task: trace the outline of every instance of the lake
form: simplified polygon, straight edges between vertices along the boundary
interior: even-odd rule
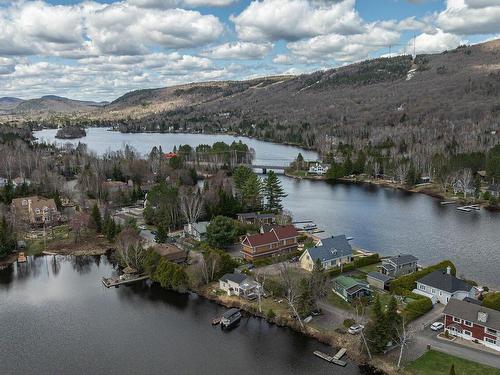
[[[301,149],[296,147],[261,141],[255,139],[225,135],[201,134],[171,133],[123,133],[112,131],[106,128],[88,128],[86,137],[70,140],[62,140],[54,138],[58,129],[46,129],[32,133],[38,140],[61,145],[69,143],[75,145],[80,142],[88,145],[89,150],[93,151],[100,155],[108,151],[115,151],[121,149],[127,144],[134,147],[137,151],[143,155],[148,154],[154,146],[161,146],[164,152],[172,151],[174,147],[179,145],[188,144],[195,147],[201,144],[207,144],[211,145],[216,142],[220,141],[230,144],[234,141],[238,142],[240,140],[256,151],[256,157],[253,163],[281,166],[288,166],[290,162],[296,158],[300,151],[306,160],[316,160],[318,156],[316,152]]]
[[[395,255],[401,253],[409,253],[418,257],[421,264],[427,265],[445,259],[451,259],[457,266],[459,275],[485,283],[500,289],[500,214],[484,210],[469,213],[457,211],[455,205],[441,206],[437,199],[421,194],[410,193],[394,189],[358,184],[329,183],[321,181],[297,180],[281,176],[281,180],[288,196],[285,200],[285,207],[291,210],[296,220],[313,220],[328,233],[354,236],[353,245],[379,252],[384,255]],[[145,154],[155,145],[161,144],[165,151],[172,149],[174,145],[187,144],[194,146],[203,143],[211,144],[219,140],[227,142],[240,139],[256,150],[256,160],[292,160],[300,152],[308,159],[314,159],[318,156],[313,152],[294,147],[275,144],[242,137],[195,134],[156,134],[152,133],[126,134],[108,131],[102,128],[87,129],[87,137],[72,142],[87,142],[90,149],[98,153],[122,148],[126,142]],[[34,135],[53,143],[56,130],[44,130]]]
[[[327,374],[350,375],[359,374],[358,366],[350,362],[346,368],[340,368],[319,359],[312,354],[314,350],[332,351],[328,347],[289,329],[280,328],[258,318],[244,317],[239,325],[231,331],[223,331],[211,325],[211,319],[225,310],[216,304],[189,294],[181,295],[144,282],[133,286],[107,289],[100,282],[101,277],[111,275],[116,269],[105,256],[86,257],[46,256],[36,258],[30,257],[29,262],[0,271],[0,371],[1,375],[28,374],[120,374],[222,374]]]

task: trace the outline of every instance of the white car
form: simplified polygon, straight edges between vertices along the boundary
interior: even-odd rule
[[[140,225],[139,228],[139,229],[143,230],[146,230],[148,228],[144,225]]]
[[[444,324],[441,322],[435,322],[430,326],[431,330],[436,331],[442,330],[444,328]]]
[[[364,328],[364,326],[360,324],[357,324],[352,326],[348,329],[348,333],[349,333],[354,335],[360,333]]]

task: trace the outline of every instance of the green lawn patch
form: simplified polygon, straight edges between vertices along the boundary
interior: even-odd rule
[[[474,362],[432,350],[427,352],[421,357],[407,366],[406,369],[411,372],[417,375],[445,375],[449,374],[450,369],[453,363],[456,375],[481,375],[485,374],[492,375],[500,375],[500,369],[497,369]]]
[[[377,266],[382,264],[379,262],[377,263],[365,266],[358,268],[358,270],[367,274],[367,273],[372,272],[378,272]]]

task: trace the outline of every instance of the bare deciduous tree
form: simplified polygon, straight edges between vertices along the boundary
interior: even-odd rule
[[[130,227],[127,227],[121,231],[117,237],[117,253],[122,263],[129,267],[133,268],[137,270],[141,268],[141,264],[147,253],[147,251],[142,247],[141,242],[141,237],[135,229]]]
[[[203,199],[201,194],[197,188],[195,191],[190,190],[184,191],[180,194],[180,210],[185,219],[189,223],[196,223],[203,213]]]
[[[297,310],[298,301],[299,297],[299,281],[290,268],[287,262],[281,262],[279,266],[280,268],[280,274],[283,284],[285,292],[285,298],[293,314],[299,323],[302,329],[304,329],[304,325],[300,316]]]

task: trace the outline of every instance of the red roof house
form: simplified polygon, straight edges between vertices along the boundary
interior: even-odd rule
[[[168,160],[172,159],[172,158],[177,156],[177,154],[173,152],[169,152],[169,153],[164,154],[164,158]]]
[[[241,244],[242,246],[241,252],[246,260],[251,261],[262,258],[271,256],[275,256],[296,251],[298,246],[298,233],[296,229],[293,225],[289,225],[285,226],[274,226],[267,232],[250,235],[245,236]]]

